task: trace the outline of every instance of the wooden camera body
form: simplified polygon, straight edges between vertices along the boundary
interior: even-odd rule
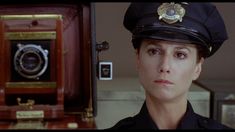
[[[73,4],[75,3],[67,4],[65,3],[61,4],[33,4],[25,5],[17,4],[0,5],[0,82],[0,121],[13,121],[42,119],[43,121],[58,122],[62,122],[71,118],[71,122],[75,122],[79,120],[93,119],[96,115],[96,58],[95,43],[93,31],[93,5],[89,3]],[[95,127],[94,122],[93,124],[87,127]]]

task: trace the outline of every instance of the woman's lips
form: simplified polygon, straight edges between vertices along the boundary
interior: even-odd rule
[[[172,84],[170,85],[174,84],[174,83],[168,80],[160,79],[158,80],[153,81],[156,83],[163,84]]]

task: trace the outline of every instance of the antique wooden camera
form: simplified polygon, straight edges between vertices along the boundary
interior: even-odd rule
[[[1,101],[0,118],[5,119],[35,118],[44,118],[48,119],[53,118],[61,118],[64,114],[64,109],[63,105],[64,101],[62,91],[64,91],[63,76],[63,66],[62,43],[61,39],[63,38],[62,33],[62,16],[58,14],[36,14],[32,15],[1,15],[0,25],[1,27],[1,54],[4,64],[2,64],[1,85]],[[45,25],[41,26],[39,24],[42,23],[46,23]],[[47,23],[54,23],[47,26]]]
[[[0,81],[0,122],[8,120],[13,121],[23,119],[42,119],[45,121],[50,121],[55,122],[53,127],[64,126],[59,123],[72,118],[72,122],[83,120],[91,119],[96,116],[96,95],[95,91],[96,85],[96,64],[95,45],[93,36],[92,7],[91,3],[71,4],[50,4],[12,5],[1,5],[0,8]],[[94,127],[92,124],[90,127]]]

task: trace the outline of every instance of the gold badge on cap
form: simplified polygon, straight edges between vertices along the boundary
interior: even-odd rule
[[[159,20],[162,20],[169,24],[172,24],[178,21],[181,22],[182,22],[182,19],[185,14],[185,10],[180,4],[176,4],[173,2],[169,3],[164,3],[160,6],[159,6],[157,11],[159,16]]]

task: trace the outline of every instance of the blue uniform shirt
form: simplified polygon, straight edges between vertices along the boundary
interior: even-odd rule
[[[232,129],[212,119],[205,117],[202,116],[194,112],[192,107],[189,101],[188,101],[187,105],[187,109],[185,114],[178,126],[177,129]],[[148,112],[146,105],[146,103],[144,103],[139,113],[133,117],[128,117],[119,121],[119,122],[109,129],[153,129],[157,130],[158,128],[158,127],[151,118]]]

